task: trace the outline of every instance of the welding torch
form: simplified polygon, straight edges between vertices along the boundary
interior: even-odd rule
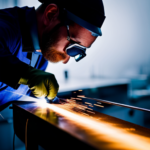
[[[39,100],[43,100],[48,103],[53,103],[57,104],[60,103],[60,97],[59,99],[56,95],[56,97],[52,99],[51,100],[46,97],[44,98],[36,98],[22,94],[15,92],[7,90],[4,91],[9,92],[15,94],[23,96],[18,100],[21,101],[30,101],[37,102]],[[62,100],[62,99],[61,98],[61,100]],[[64,100],[64,99],[63,98],[63,100]]]

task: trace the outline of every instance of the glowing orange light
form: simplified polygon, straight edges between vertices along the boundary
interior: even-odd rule
[[[36,50],[36,52],[41,52],[41,50]]]
[[[86,96],[84,95],[77,95],[77,97],[81,97],[81,98]]]
[[[92,103],[86,102],[85,103],[85,104],[92,105]]]
[[[92,109],[87,107],[87,109],[92,110],[94,109]]]
[[[100,107],[104,107],[104,106],[96,104],[93,105]]]
[[[125,149],[140,150],[146,150],[150,149],[150,143],[149,138],[138,135],[136,135],[133,133],[126,130],[118,128],[113,125],[111,125],[107,122],[100,120],[101,121],[96,121],[96,120],[90,117],[88,117],[88,114],[84,113],[80,115],[76,113],[73,113],[64,109],[63,109],[58,106],[51,104],[45,104],[46,106],[47,107],[60,114],[64,117],[81,126],[86,127],[89,131],[89,133],[94,134],[97,136],[97,139],[101,139],[101,135],[103,135],[103,140],[107,141],[108,137],[110,142],[111,141],[113,144],[113,149],[114,147],[117,149],[121,147]],[[130,128],[130,131],[133,130],[134,130],[134,128]],[[85,115],[87,116],[84,116]],[[90,144],[90,141],[89,142]]]

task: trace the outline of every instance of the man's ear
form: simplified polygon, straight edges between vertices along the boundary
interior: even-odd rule
[[[46,25],[50,24],[50,21],[52,24],[52,21],[57,21],[58,19],[59,13],[59,9],[57,5],[55,4],[49,4],[46,8],[44,12],[44,25],[48,26]]]

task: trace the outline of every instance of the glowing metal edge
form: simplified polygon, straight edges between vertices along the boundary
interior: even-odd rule
[[[119,103],[108,101],[95,98],[92,98],[80,96],[78,95],[79,98],[83,98],[88,99],[95,100],[103,103],[110,104],[123,107],[134,109],[144,111],[150,112],[150,110],[148,109],[137,107],[129,105]]]

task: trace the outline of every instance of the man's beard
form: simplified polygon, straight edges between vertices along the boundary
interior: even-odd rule
[[[59,38],[59,29],[61,26],[61,24],[57,25],[54,29],[51,30],[53,31],[45,32],[43,33],[42,40],[41,48],[43,56],[49,61],[55,63],[59,62],[60,61],[65,60],[67,58],[67,54],[66,54],[63,52],[61,52],[55,49],[54,45],[56,44]]]

